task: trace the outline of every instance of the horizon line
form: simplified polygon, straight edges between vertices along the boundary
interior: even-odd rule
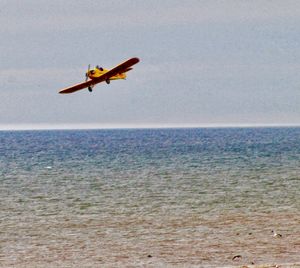
[[[196,128],[252,128],[275,127],[300,127],[300,123],[294,124],[296,123],[244,123],[246,124],[238,123],[208,123],[204,124],[0,124],[0,131],[11,131],[34,130],[94,130],[127,129],[171,129]]]

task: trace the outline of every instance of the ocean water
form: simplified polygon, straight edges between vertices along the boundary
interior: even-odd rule
[[[136,266],[151,267],[217,267],[249,264],[276,263],[300,263],[300,128],[205,128],[196,129],[86,130],[50,131],[0,131],[0,267],[132,267]],[[272,230],[276,230],[282,237],[273,237]]]

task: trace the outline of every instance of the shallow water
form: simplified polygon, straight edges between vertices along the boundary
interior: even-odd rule
[[[0,132],[0,265],[4,267],[33,266],[91,267],[100,266],[188,266],[225,266],[255,263],[291,263],[300,261],[300,128],[259,128],[233,129],[190,129],[134,130],[54,131],[30,131]],[[282,238],[272,237],[272,229],[282,234]],[[238,260],[231,260],[236,255],[242,255]]]

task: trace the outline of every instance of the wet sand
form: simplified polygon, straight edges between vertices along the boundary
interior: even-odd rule
[[[282,213],[252,215],[234,214],[227,213],[213,218],[205,219],[205,217],[193,215],[154,218],[140,217],[124,217],[120,215],[113,218],[98,218],[94,215],[83,215],[70,218],[66,216],[60,217],[48,215],[40,218],[15,219],[15,223],[8,221],[2,222],[0,263],[2,267],[124,267],[134,267],[138,266],[157,267],[274,267],[299,267],[300,237],[299,215]],[[282,234],[281,238],[273,237],[271,231],[272,227]]]

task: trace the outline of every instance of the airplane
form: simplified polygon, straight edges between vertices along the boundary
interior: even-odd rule
[[[59,93],[62,94],[67,94],[75,92],[82,89],[87,88],[89,92],[92,92],[94,86],[99,83],[105,81],[109,85],[111,80],[125,79],[127,75],[125,74],[129,71],[133,69],[132,66],[136,64],[140,61],[139,58],[135,57],[129,59],[113,68],[109,70],[105,69],[101,67],[97,66],[93,69],[90,69],[90,65],[88,66],[88,70],[86,73],[86,81],[60,90]]]

